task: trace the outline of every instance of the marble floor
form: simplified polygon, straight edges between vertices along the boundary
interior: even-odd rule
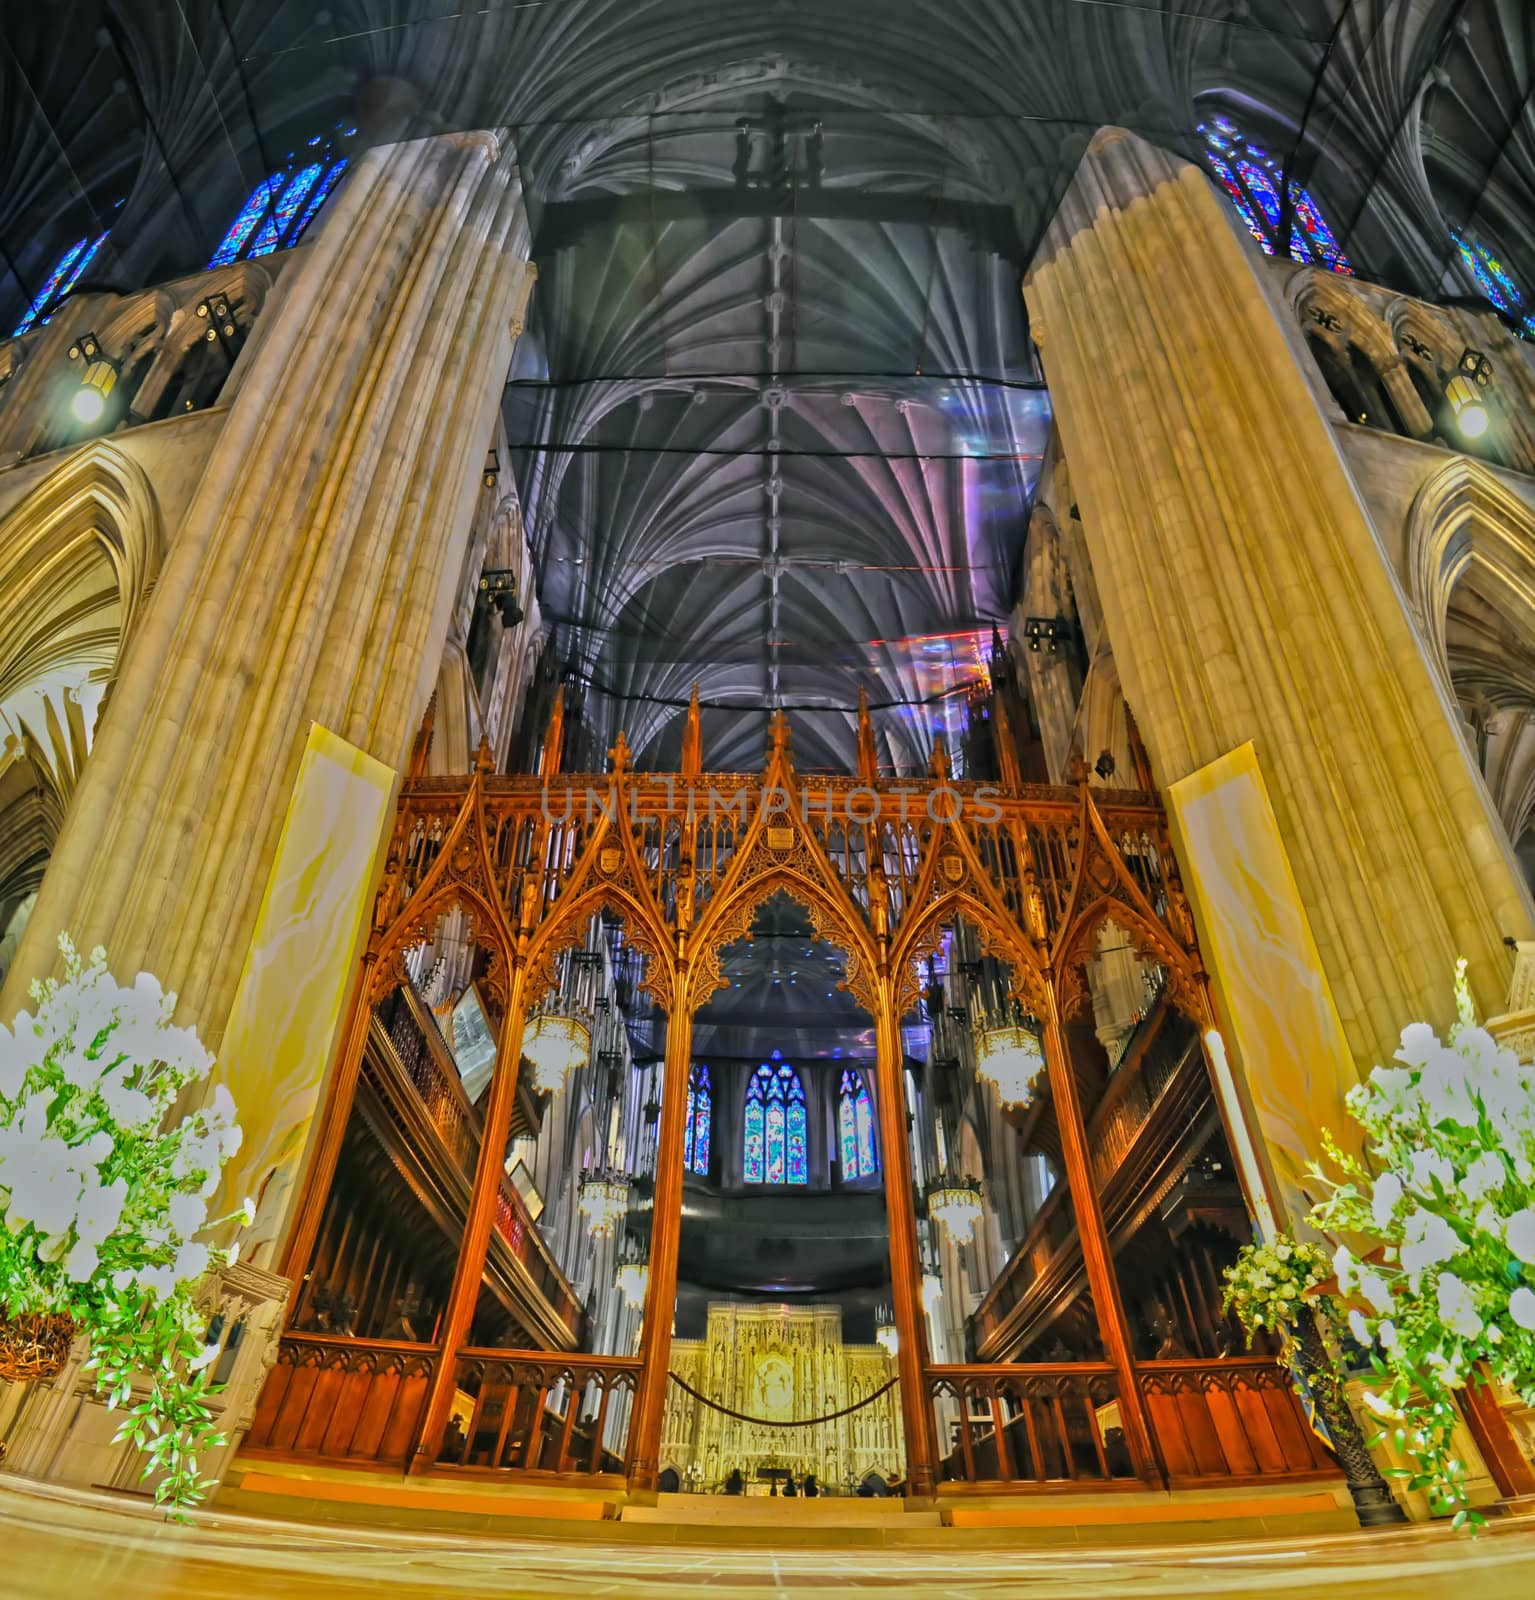
[[[1014,1596],[1069,1600],[1284,1596],[1286,1600],[1331,1596],[1357,1600],[1530,1600],[1535,1594],[1535,1517],[1502,1521],[1476,1540],[1438,1528],[1170,1548],[966,1549],[759,1550],[474,1537],[289,1523],[215,1514],[197,1526],[167,1525],[150,1511],[102,1496],[10,1481],[0,1484],[0,1600],[363,1600],[491,1600],[599,1596],[622,1600],[684,1600],[692,1592],[718,1600],[808,1600],[848,1592],[905,1600],[994,1600]]]

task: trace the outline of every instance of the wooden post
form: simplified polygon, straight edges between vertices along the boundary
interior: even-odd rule
[[[887,973],[879,977],[876,1015],[876,1105],[880,1131],[891,1266],[893,1308],[897,1333],[897,1364],[907,1465],[908,1494],[932,1495],[936,1483],[932,1414],[924,1381],[928,1362],[925,1321],[921,1300],[921,1263],[917,1236],[910,1147],[907,1126],[900,1028],[893,978]]]
[[[479,1295],[501,1187],[518,1082],[525,1017],[525,968],[519,960],[512,968],[510,989],[483,1126],[470,1200],[455,1273],[442,1320],[439,1361],[431,1379],[423,1412],[423,1423],[409,1470],[421,1472],[435,1462],[441,1450],[455,1386],[457,1353],[465,1342]]]
[[[694,1002],[688,973],[680,964],[674,970],[664,1060],[661,1116],[659,1125],[647,1290],[640,1333],[641,1368],[629,1434],[629,1487],[645,1494],[656,1490],[660,1469],[659,1457],[669,1381],[669,1363],[675,1306],[684,1174],[683,1155]]]
[[[1164,1477],[1156,1453],[1132,1358],[1129,1332],[1112,1259],[1112,1251],[1092,1173],[1074,1073],[1061,1028],[1054,985],[1047,984],[1048,1014],[1044,1019],[1044,1054],[1076,1224],[1102,1344],[1116,1375],[1120,1416],[1129,1456],[1138,1476],[1150,1482]]]

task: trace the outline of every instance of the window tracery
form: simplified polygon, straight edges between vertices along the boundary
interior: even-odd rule
[[[860,1073],[849,1068],[843,1072],[838,1096],[838,1130],[841,1167],[844,1179],[858,1179],[875,1175],[879,1171],[874,1140],[872,1105],[866,1086]]]
[[[108,230],[104,230],[93,239],[83,237],[61,256],[14,330],[13,337],[20,337],[40,321],[44,321],[69,293],[91,263],[108,236]]]
[[[1284,181],[1280,161],[1247,138],[1239,126],[1225,114],[1216,114],[1198,125],[1207,162],[1250,232],[1267,255],[1276,255],[1282,222],[1282,205],[1279,184]],[[1288,248],[1291,259],[1306,264],[1318,264],[1346,276],[1355,272],[1312,194],[1302,185],[1292,180],[1289,186],[1292,222]]]
[[[1528,300],[1499,260],[1486,246],[1451,229],[1451,236],[1464,267],[1469,271],[1481,291],[1492,304],[1518,324],[1524,336],[1535,338],[1535,315]]]
[[[747,1183],[808,1185],[808,1170],[806,1097],[801,1079],[795,1069],[774,1049],[769,1060],[758,1067],[748,1086],[743,1124],[743,1176]]]
[[[301,151],[290,154],[287,166],[258,184],[240,210],[208,264],[210,268],[264,255],[297,244],[308,226],[344,174],[349,159],[341,150],[341,144],[355,133],[355,129],[338,127],[332,135],[315,135]]]
[[[692,1068],[689,1077],[684,1150],[684,1169],[705,1178],[709,1174],[712,1113],[712,1097],[709,1069],[700,1063]]]

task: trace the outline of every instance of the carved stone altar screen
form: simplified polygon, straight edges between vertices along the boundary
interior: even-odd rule
[[[1011,760],[994,786],[952,779],[941,743],[925,780],[893,781],[879,775],[867,714],[860,719],[858,776],[800,776],[793,767],[786,718],[775,716],[761,774],[704,773],[696,696],[677,774],[636,773],[621,734],[604,775],[560,773],[561,713],[556,705],[539,776],[493,776],[487,751],[468,778],[427,778],[425,728],[403,790],[371,933],[298,1216],[283,1256],[285,1274],[296,1278],[309,1263],[356,1084],[371,1008],[403,982],[405,957],[453,906],[464,911],[486,964],[478,983],[500,1042],[464,1239],[413,1459],[418,1469],[436,1462],[494,1220],[526,1016],[553,985],[557,958],[599,910],[621,916],[626,940],[647,957],[643,982],[668,1018],[649,1279],[636,1398],[625,1461],[631,1484],[653,1488],[660,1468],[681,1213],[683,1140],[693,1012],[722,985],[721,949],[749,934],[757,907],[780,891],[805,906],[814,930],[845,955],[846,986],[875,1020],[879,1133],[884,1160],[907,1484],[919,1492],[932,1487],[936,1454],[902,1076],[901,1019],[916,1003],[922,959],[938,947],[945,924],[962,915],[1009,970],[1013,993],[1039,1021],[1088,1278],[1134,1469],[1150,1481],[1160,1476],[1086,1148],[1080,1104],[1060,1025],[1088,1005],[1084,970],[1107,920],[1165,971],[1170,1001],[1206,1028],[1214,1015],[1162,809],[1153,793],[1023,785]]]
[[[764,1424],[742,1421],[703,1404],[674,1384],[668,1398],[662,1435],[661,1466],[677,1471],[683,1486],[716,1492],[732,1469],[739,1469],[750,1487],[765,1469],[788,1470],[798,1479],[811,1472],[826,1489],[853,1488],[873,1473],[890,1483],[904,1474],[905,1458],[898,1407],[893,1389],[837,1419],[802,1428],[776,1425],[835,1413],[860,1404],[888,1385],[895,1367],[879,1345],[844,1345],[839,1306],[753,1306],[717,1302],[709,1306],[705,1339],[672,1341],[671,1371],[728,1410],[764,1419]]]

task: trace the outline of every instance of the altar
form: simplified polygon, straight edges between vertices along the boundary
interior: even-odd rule
[[[789,1473],[800,1482],[810,1472],[827,1493],[851,1493],[873,1476],[888,1483],[902,1474],[903,1442],[894,1363],[881,1346],[844,1344],[838,1305],[761,1306],[722,1302],[709,1305],[704,1340],[673,1340],[671,1370],[711,1405],[672,1382],[665,1413],[661,1465],[676,1472],[680,1487],[717,1492],[733,1469],[741,1471],[748,1493],[768,1493],[773,1479]],[[824,1419],[809,1426],[785,1426],[811,1418]]]

